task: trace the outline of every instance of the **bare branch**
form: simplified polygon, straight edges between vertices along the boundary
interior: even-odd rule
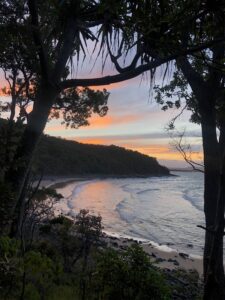
[[[185,130],[184,132],[180,133],[178,137],[180,139],[177,139],[173,138],[173,142],[172,144],[175,148],[182,156],[185,161],[186,162],[191,166],[193,170],[203,173],[204,173],[204,169],[203,171],[204,165],[200,163],[198,163],[192,160],[192,153],[190,150],[190,145],[186,146],[188,145],[183,144],[183,138],[185,134]],[[189,153],[186,151],[189,150]]]
[[[215,230],[211,229],[212,228],[208,228],[206,227],[201,225],[197,225],[198,228],[204,229],[204,230],[213,234],[215,234]]]
[[[186,109],[187,108],[187,104],[186,104],[177,115],[170,120],[167,128],[165,129],[168,131],[174,128],[174,124],[177,119],[181,116]]]

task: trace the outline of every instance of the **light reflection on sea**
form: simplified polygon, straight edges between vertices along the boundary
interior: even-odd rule
[[[116,235],[136,238],[154,242],[160,245],[166,245],[173,249],[196,255],[202,255],[202,250],[204,238],[204,231],[196,226],[204,224],[203,205],[203,175],[195,172],[176,172],[177,177],[166,177],[134,178],[117,179],[91,180],[71,183],[63,188],[57,190],[65,197],[57,206],[58,213],[68,214],[74,216],[79,210],[84,208],[95,214],[100,214],[103,220],[103,224],[106,232]]]

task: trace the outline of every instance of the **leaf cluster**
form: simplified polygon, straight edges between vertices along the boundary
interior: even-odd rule
[[[62,92],[56,100],[51,113],[50,118],[57,118],[61,117],[63,119],[62,124],[66,124],[66,127],[77,128],[81,126],[85,126],[89,125],[89,119],[93,113],[97,114],[102,117],[106,115],[108,110],[107,101],[108,101],[109,93],[105,89],[102,91],[97,90],[97,91],[87,88],[80,89],[68,89]]]
[[[190,121],[195,123],[199,123],[200,121],[199,107],[198,107],[196,99],[187,82],[187,81],[180,70],[175,70],[173,74],[172,80],[167,84],[161,86],[157,85],[154,87],[155,97],[156,102],[160,105],[162,110],[165,111],[172,108],[179,109],[182,107],[192,112],[191,116]]]

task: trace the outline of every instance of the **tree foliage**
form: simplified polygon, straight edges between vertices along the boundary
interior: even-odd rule
[[[104,243],[99,244],[99,238],[102,237],[101,232],[101,217],[90,215],[88,211],[82,210],[78,215],[74,221],[62,216],[49,220],[50,231],[46,232],[41,231],[40,237],[35,239],[33,245],[25,249],[25,252],[21,250],[21,244],[16,240],[5,237],[0,237],[0,266],[1,270],[0,281],[0,297],[4,299],[40,299],[63,299],[67,300],[74,299],[104,299],[108,300],[117,298],[118,299],[170,299],[170,290],[162,274],[153,267],[150,262],[148,257],[138,245],[130,246],[126,251],[120,252],[108,248],[102,247]],[[92,246],[88,252],[79,250],[83,249],[87,242]]]
[[[134,244],[125,251],[120,253],[112,249],[107,250],[103,255],[99,257],[97,268],[98,273],[96,286],[97,292],[99,288],[99,297],[103,297],[105,299],[137,299],[135,300],[144,299],[170,299],[170,291],[166,285],[162,276],[152,266],[148,258],[141,248],[138,245]]]
[[[12,234],[16,235],[23,215],[25,203],[24,191],[26,190],[33,154],[49,117],[58,117],[60,108],[66,125],[76,127],[89,124],[87,118],[94,112],[104,115],[107,111],[106,104],[108,93],[93,92],[88,89],[78,89],[79,85],[83,87],[113,83],[129,79],[150,70],[151,83],[154,83],[157,67],[166,63],[164,78],[173,67],[170,62],[176,60],[178,70],[171,85],[158,92],[158,102],[163,103],[161,91],[166,93],[169,98],[164,104],[164,109],[175,106],[179,108],[182,96],[187,99],[187,107],[193,111],[193,121],[199,121],[202,127],[205,165],[205,203],[206,225],[206,242],[204,266],[207,271],[204,278],[209,279],[208,289],[213,286],[214,298],[223,298],[224,280],[222,247],[224,230],[224,175],[225,170],[224,149],[225,142],[224,101],[224,1],[188,1],[184,0],[164,1],[153,0],[139,1],[126,1],[122,0],[112,1],[73,0],[65,1],[45,1],[33,0],[21,1],[3,0],[0,4],[0,66],[10,87],[2,92],[11,96],[11,103],[1,104],[1,111],[10,110],[9,127],[6,131],[6,137],[4,157],[0,162],[6,160],[1,177],[6,195],[1,196],[3,207],[7,203],[9,219],[16,229]],[[72,78],[74,63],[86,57],[89,41],[96,43],[94,51],[97,58],[102,57],[102,68],[104,68],[108,56],[113,63],[118,73],[114,75],[97,78]],[[19,108],[18,121],[27,123],[14,150],[13,120],[16,116],[16,107]],[[191,85],[193,94],[188,94],[186,83]],[[177,98],[174,104],[171,98],[175,92]],[[2,231],[8,232],[10,226],[2,227]],[[217,127],[221,133],[218,141],[217,137]],[[209,236],[212,228],[215,236]],[[31,112],[27,111],[31,102]],[[185,83],[181,83],[185,76]],[[177,91],[177,86],[182,89]],[[13,191],[9,191],[13,186]]]

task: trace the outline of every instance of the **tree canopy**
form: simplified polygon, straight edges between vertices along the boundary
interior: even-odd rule
[[[23,129],[10,159],[8,154],[6,162],[10,162],[0,180],[6,194],[0,196],[3,203],[7,203],[11,235],[16,236],[24,213],[25,201],[24,195],[29,177],[33,154],[49,118],[62,116],[67,126],[77,127],[88,124],[88,119],[93,112],[103,115],[107,112],[107,101],[109,94],[105,91],[101,92],[91,90],[88,86],[104,85],[129,79],[139,75],[146,71],[150,71],[151,83],[154,83],[156,68],[165,64],[165,77],[170,70],[174,73],[173,83],[158,90],[158,101],[164,104],[164,109],[174,106],[179,107],[181,98],[187,99],[187,107],[193,111],[192,120],[200,122],[202,129],[205,171],[205,189],[206,243],[204,257],[205,299],[224,299],[223,243],[224,228],[225,146],[224,93],[224,72],[225,8],[224,1],[192,0],[128,0],[98,0],[50,0],[46,1],[34,0],[2,0],[0,4],[0,67],[4,74],[9,86],[2,91],[11,97],[11,103],[1,104],[1,110],[10,110],[9,126],[6,132],[5,149],[13,142],[12,128],[17,106],[19,110],[19,121],[26,121],[26,125]],[[85,60],[90,40],[95,46],[92,55],[102,60],[102,70],[109,60],[114,64],[117,73],[95,78],[83,78],[74,76],[77,62]],[[171,97],[176,93],[178,97],[175,102],[168,100],[164,103],[160,92],[165,92],[167,97]],[[8,234],[9,230],[8,223],[2,230]],[[192,88],[192,94],[187,89],[188,85]],[[31,103],[31,112],[27,109]],[[218,140],[217,127],[220,134]]]

